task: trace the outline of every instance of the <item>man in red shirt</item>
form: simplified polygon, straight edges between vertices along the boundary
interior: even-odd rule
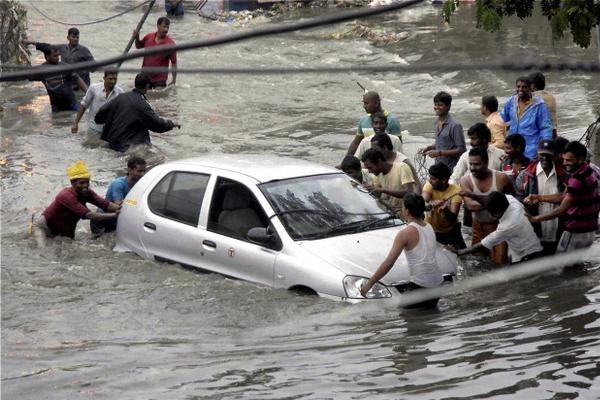
[[[45,247],[47,237],[62,236],[74,238],[77,222],[81,219],[87,219],[95,221],[99,221],[116,218],[121,204],[110,202],[99,196],[89,188],[90,173],[83,161],[79,161],[67,168],[67,175],[71,181],[71,186],[63,189],[35,222],[33,226],[33,234],[39,247]],[[93,212],[86,207],[86,203],[90,203],[110,212],[106,213]]]
[[[157,21],[157,31],[146,35],[140,40],[139,35],[139,31],[134,30],[133,35],[135,39],[135,45],[137,49],[146,48],[157,46],[175,45],[174,40],[167,35],[170,27],[170,20],[166,17],[160,17]],[[169,61],[171,62],[172,74],[172,80],[168,85],[175,85],[176,81],[177,56],[175,51],[166,51],[161,53],[145,56],[143,60],[142,68],[147,67],[169,67]],[[148,74],[150,78],[151,89],[157,87],[167,87],[168,72],[163,72],[155,74]]]

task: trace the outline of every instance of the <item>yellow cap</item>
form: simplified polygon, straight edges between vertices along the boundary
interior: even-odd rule
[[[91,175],[85,164],[82,160],[78,160],[72,165],[67,168],[67,175],[69,180],[82,179],[89,179]]]

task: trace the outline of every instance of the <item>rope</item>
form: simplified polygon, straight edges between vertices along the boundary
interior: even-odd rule
[[[418,177],[421,182],[427,182],[428,178],[428,170],[426,162],[426,157],[423,153],[419,152],[415,152],[417,153],[414,156],[414,160]]]
[[[64,22],[54,19],[36,7],[33,1],[29,2],[30,6],[44,17],[49,20],[58,24],[70,26],[79,26],[90,25],[108,21],[109,20],[119,17],[136,9],[148,3],[151,0],[147,0],[122,12],[109,17],[93,21],[81,23]]]
[[[597,120],[588,126],[588,127],[583,135],[579,140],[579,142],[581,142],[588,148],[590,147],[593,135],[596,134],[596,135],[600,135],[600,115]]]

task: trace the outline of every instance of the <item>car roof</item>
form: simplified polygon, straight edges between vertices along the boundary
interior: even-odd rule
[[[261,183],[277,180],[307,176],[337,173],[342,173],[333,167],[295,158],[262,154],[211,154],[192,158],[175,161],[167,163],[168,166],[184,165],[196,167],[205,167],[237,173],[245,175],[254,179]]]

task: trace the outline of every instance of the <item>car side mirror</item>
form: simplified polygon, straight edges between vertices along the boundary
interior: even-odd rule
[[[268,228],[262,227],[254,227],[249,230],[247,235],[248,240],[257,244],[264,245],[268,245],[274,243],[276,237],[271,233],[269,232]]]

